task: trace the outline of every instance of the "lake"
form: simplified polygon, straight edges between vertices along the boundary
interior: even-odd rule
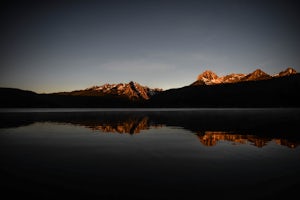
[[[10,198],[22,196],[37,199],[53,198],[114,199],[191,199],[199,198],[260,199],[290,198],[298,193],[300,182],[300,109],[288,109],[4,109],[0,110],[0,125],[1,191],[3,196],[8,194]]]

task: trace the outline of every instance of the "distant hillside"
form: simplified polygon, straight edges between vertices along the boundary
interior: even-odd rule
[[[77,107],[133,107],[140,106],[140,101],[132,101],[127,98],[120,96],[109,95],[101,96],[75,96],[69,95],[47,94],[38,94],[31,92],[10,88],[0,88],[1,97],[0,102],[0,107],[49,107],[49,108],[54,107],[64,108]]]
[[[18,89],[10,88],[0,88],[0,92],[2,97],[0,100],[0,107],[68,107],[136,107],[142,107],[143,103],[154,95],[162,91],[163,90],[157,88],[153,89],[150,88],[131,81],[132,82],[127,83],[113,84],[107,84],[100,86],[94,86],[83,90],[79,90],[68,92],[64,92],[45,94],[38,94],[30,91],[26,91]]]

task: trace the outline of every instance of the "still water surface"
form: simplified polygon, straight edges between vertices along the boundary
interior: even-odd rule
[[[100,199],[189,199],[209,197],[214,198],[249,199],[267,199],[286,198],[296,194],[300,184],[300,130],[299,126],[300,118],[300,109],[140,109],[131,110],[127,109],[26,109],[7,109],[0,112],[0,127],[1,189],[3,194],[7,194],[13,197],[19,195],[35,198],[79,197],[86,198],[96,197]]]

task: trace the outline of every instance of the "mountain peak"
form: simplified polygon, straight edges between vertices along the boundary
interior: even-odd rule
[[[256,69],[256,70],[249,74],[249,75],[258,77],[265,76],[271,76],[260,69]]]
[[[285,70],[280,72],[278,76],[281,76],[279,77],[283,76],[287,76],[298,73],[296,71],[296,70],[290,67],[289,67]]]
[[[243,78],[240,80],[245,81],[250,81],[263,80],[271,78],[273,76],[271,76],[260,69],[257,69],[251,73],[247,75]]]
[[[262,74],[267,74],[265,72],[260,69],[257,69],[251,73]]]
[[[99,86],[95,86],[88,88],[84,90],[80,90],[69,92],[59,93],[64,95],[79,96],[104,96],[106,95],[123,97],[127,98],[131,100],[146,100],[153,96],[162,91],[162,89],[152,89],[146,86],[143,86],[136,82],[132,81],[131,81],[127,83],[109,84],[107,83],[103,85]]]
[[[201,74],[198,75],[197,80],[191,85],[210,85],[219,83],[218,77],[219,78],[215,73],[210,70],[207,70],[205,71]]]
[[[205,79],[210,80],[217,79],[218,77],[215,73],[210,70],[207,70],[202,73],[203,74],[198,75],[198,76],[197,80],[201,80]]]

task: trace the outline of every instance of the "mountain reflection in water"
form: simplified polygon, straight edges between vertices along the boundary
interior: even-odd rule
[[[97,122],[93,122],[79,123],[79,125],[81,125],[87,128],[89,128],[93,130],[98,130],[102,132],[115,133],[138,134],[143,130],[147,130],[150,128],[158,128],[164,126],[161,124],[156,124],[158,125],[151,124],[148,117],[142,117],[138,118],[130,117],[132,118],[124,119],[124,121],[117,121]]]
[[[287,139],[275,138],[262,137],[254,135],[242,134],[232,132],[212,131],[206,131],[203,133],[199,133],[197,134],[200,142],[204,145],[209,146],[213,146],[217,145],[219,141],[228,141],[233,143],[234,144],[245,144],[249,143],[257,147],[262,147],[267,145],[269,141],[274,141],[276,144],[286,146],[290,148],[294,148],[298,146],[299,145],[299,141],[291,141]]]
[[[300,139],[300,109],[179,109],[129,110],[103,109],[95,110],[65,109],[29,109],[25,112],[21,110],[0,111],[0,154],[1,160],[0,171],[2,196],[14,197],[25,196],[31,199],[54,199],[58,197],[69,199],[134,199],[140,200],[191,199],[208,194],[210,198],[238,200],[243,199],[291,199],[299,193],[300,177],[299,143]]]
[[[263,134],[259,134],[260,136],[255,135],[243,134],[237,132],[227,131],[229,132],[221,131],[206,131],[202,132],[198,130],[195,134],[198,136],[199,140],[203,145],[208,146],[213,146],[217,145],[219,141],[226,141],[233,142],[233,144],[245,144],[249,143],[257,147],[261,147],[265,146],[269,142],[273,140],[276,144],[286,146],[290,148],[294,148],[299,145],[299,141],[293,141],[288,139],[278,138],[264,137]],[[99,130],[98,131],[106,133],[134,134],[138,134],[142,132],[141,131],[150,129],[151,128],[160,128],[166,125],[162,124],[151,124],[148,117],[143,117],[139,118],[129,118],[124,121],[120,121],[116,122],[112,121],[103,123],[91,122],[79,123],[76,125],[80,125],[95,131]]]
[[[175,110],[162,111],[158,110],[152,111],[124,111],[120,112],[116,111],[82,112],[7,112],[0,114],[0,119],[2,122],[0,128],[4,128],[24,126],[32,124],[36,122],[48,122],[63,123],[82,126],[100,133],[140,134],[144,130],[155,128],[160,128],[166,126],[183,128],[190,131],[196,135],[201,143],[206,146],[215,146],[221,141],[233,142],[231,144],[250,144],[259,147],[263,147],[272,141],[277,144],[292,148],[298,147],[300,143],[299,130],[297,123],[299,120],[299,110],[295,109],[269,109],[265,110],[261,109],[252,110],[248,109],[242,110],[193,110],[195,111],[185,110],[181,111]]]

